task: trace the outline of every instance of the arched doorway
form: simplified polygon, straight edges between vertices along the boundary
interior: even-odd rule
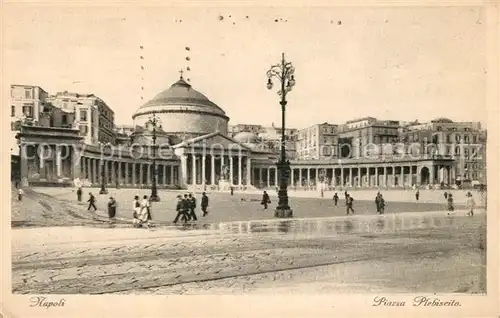
[[[428,167],[422,167],[421,171],[420,169],[421,185],[428,185],[430,182],[430,171]]]

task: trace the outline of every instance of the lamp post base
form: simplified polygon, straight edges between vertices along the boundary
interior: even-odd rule
[[[101,189],[99,192],[99,194],[108,194],[108,191],[105,189]]]
[[[150,201],[154,202],[158,202],[160,201],[160,197],[156,195],[151,195],[149,199],[150,199]]]
[[[290,207],[286,208],[277,207],[275,210],[275,215],[273,215],[277,218],[292,218],[293,216],[293,211]]]

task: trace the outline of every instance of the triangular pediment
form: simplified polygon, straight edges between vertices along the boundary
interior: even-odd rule
[[[241,147],[241,149],[252,151],[249,147],[233,139],[218,132],[214,132],[206,135],[201,136],[186,140],[178,144],[173,146],[173,148],[181,148],[192,147],[196,148],[209,147],[216,147],[226,149]]]

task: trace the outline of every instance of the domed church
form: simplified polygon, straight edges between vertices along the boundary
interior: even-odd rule
[[[132,117],[134,121],[134,126],[144,127],[154,112],[159,117],[162,127],[163,133],[185,139],[193,138],[217,131],[223,135],[227,135],[229,118],[223,110],[203,94],[196,90],[181,77],[179,80],[171,85],[170,87],[156,95],[153,99],[141,106]]]

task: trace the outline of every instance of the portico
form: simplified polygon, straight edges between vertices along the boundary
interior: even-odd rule
[[[237,187],[243,187],[251,184],[251,150],[246,146],[218,132],[214,132],[206,135],[186,140],[177,145],[173,146],[174,151],[176,156],[180,157],[181,167],[181,184],[184,187],[209,186],[217,186],[221,180],[229,181],[232,186]]]

